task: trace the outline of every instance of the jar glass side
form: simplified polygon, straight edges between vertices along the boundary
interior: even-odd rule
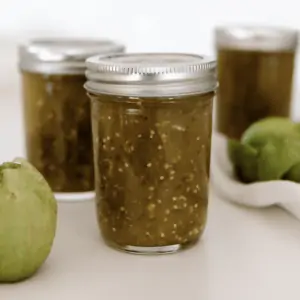
[[[90,101],[83,87],[85,80],[84,74],[76,75],[50,75],[26,72],[22,71],[22,76],[25,137],[27,158],[44,176],[53,190],[61,200],[89,198],[94,194],[94,180],[91,124]]]
[[[203,95],[186,96],[179,98],[139,98],[121,97],[110,95],[89,95],[92,101],[92,117],[95,169],[97,216],[102,235],[107,244],[124,251],[146,254],[174,252],[197,242],[205,227],[208,201],[208,190],[212,120],[212,104],[214,96],[214,92]]]
[[[218,50],[218,75],[219,85],[216,112],[216,120],[217,130],[229,137],[239,139],[244,131],[254,122],[265,117],[272,116],[278,116],[287,117],[290,115],[292,92],[295,55],[295,51],[269,52],[265,51],[253,50],[230,49],[222,48]]]

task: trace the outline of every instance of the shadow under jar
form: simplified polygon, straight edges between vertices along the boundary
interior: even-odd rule
[[[212,106],[216,86],[215,61],[206,57],[186,54],[135,54],[115,55],[103,58],[93,57],[87,60],[87,81],[85,85],[92,102],[92,122],[95,164],[97,215],[102,235],[107,244],[115,248],[132,253],[145,254],[172,253],[196,243],[204,230],[207,212],[212,122]]]
[[[20,47],[20,68],[22,72],[23,102],[25,125],[25,137],[27,158],[44,176],[54,192],[58,200],[83,200],[93,198],[94,194],[94,180],[90,101],[83,86],[85,82],[85,61],[88,56],[99,54],[121,53],[125,50],[123,46],[109,40],[38,39]]]
[[[239,139],[245,130],[253,123],[263,118],[271,116],[277,116],[288,117],[290,113],[295,53],[297,45],[297,32],[291,29],[251,27],[221,27],[216,29],[215,34],[215,39],[218,56],[218,75],[219,85],[217,99],[217,114],[216,118],[217,124],[217,130],[229,137]]]

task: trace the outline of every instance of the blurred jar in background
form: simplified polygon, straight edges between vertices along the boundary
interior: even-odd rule
[[[218,66],[218,74],[219,86],[217,100],[216,116],[217,130],[229,137],[239,139],[244,131],[254,122],[262,118],[269,116],[279,116],[288,117],[290,114],[294,67],[295,53],[297,45],[298,35],[297,31],[290,29],[275,28],[269,27],[264,28],[256,27],[242,27],[220,27],[215,29],[215,42],[217,50]]]
[[[87,82],[85,86],[92,101],[92,119],[95,160],[96,197],[98,221],[105,241],[111,246],[128,252],[149,254],[175,252],[196,243],[205,228],[207,212],[212,120],[212,107],[216,85],[216,64],[214,60],[201,56],[185,54],[157,54],[132,54],[116,55],[105,58],[93,57],[87,60]]]
[[[94,193],[94,180],[92,140],[90,113],[90,101],[83,86],[85,81],[85,61],[87,57],[97,54],[108,54],[124,52],[124,46],[109,40],[85,40],[63,39],[38,39],[21,46],[19,50],[20,68],[22,73],[23,102],[25,125],[25,137],[27,158],[44,176],[55,193],[58,200],[81,200],[93,197]]]

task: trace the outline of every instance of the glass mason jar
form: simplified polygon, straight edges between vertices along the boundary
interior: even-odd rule
[[[94,181],[93,158],[92,139],[90,115],[90,101],[83,86],[85,81],[85,59],[91,55],[117,53],[123,52],[124,46],[108,40],[42,39],[38,39],[21,46],[19,52],[22,77],[23,102],[26,152],[27,158],[44,176],[55,193],[58,200],[83,200],[92,198],[94,194]]]
[[[229,137],[239,139],[244,131],[254,122],[260,119],[270,116],[277,116],[288,117],[290,113],[295,53],[297,45],[297,32],[293,30],[276,28],[244,27],[221,27],[215,29],[215,40],[218,56],[218,77],[219,85],[217,99],[216,118],[217,130]]]
[[[196,243],[204,230],[207,212],[212,122],[212,106],[216,86],[215,61],[203,56],[184,54],[158,54],[121,54],[102,58],[92,57],[87,60],[87,81],[85,85],[92,102],[92,120],[95,167],[96,196],[98,221],[104,239],[108,245],[127,252],[144,254],[173,252]]]

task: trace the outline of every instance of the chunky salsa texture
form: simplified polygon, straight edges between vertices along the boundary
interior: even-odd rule
[[[93,154],[91,125],[90,102],[83,87],[85,80],[85,75],[48,75],[23,72],[22,76],[23,82],[24,114],[25,118],[26,146],[27,158],[43,175],[46,179],[54,192],[77,192],[90,191],[94,190]]]
[[[290,113],[291,97],[293,77],[294,62],[295,52],[270,52],[243,50],[227,49],[220,49],[218,52],[218,75],[219,85],[217,103],[217,127],[218,131],[231,138],[239,139],[245,130],[253,123],[263,118],[270,116],[278,116],[287,117]]]
[[[214,92],[203,95],[185,96],[178,98],[140,98],[120,97],[111,95],[90,95],[92,102],[92,118],[95,164],[96,199],[98,220],[104,238],[106,242],[120,248],[128,246],[149,247],[163,246],[179,244],[186,245],[196,242],[201,235],[205,227],[207,211],[212,121],[212,101],[214,97]]]

